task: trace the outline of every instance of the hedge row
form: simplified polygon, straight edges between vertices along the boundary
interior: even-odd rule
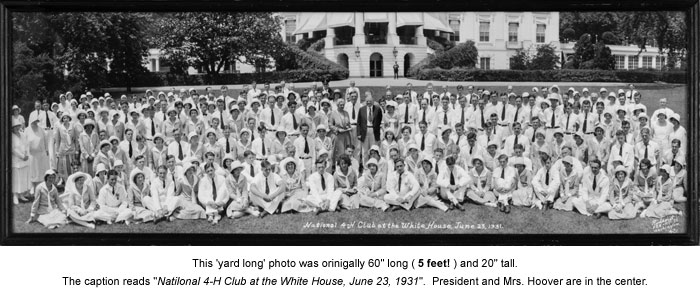
[[[283,80],[290,82],[304,82],[330,80],[328,81],[342,80],[348,78],[349,74],[347,69],[341,68],[335,68],[331,70],[290,70],[261,73],[246,73],[210,75],[203,74],[191,75],[176,75],[169,73],[149,73],[137,76],[133,81],[132,87],[168,86],[189,85],[201,85],[246,84],[255,82],[279,82]],[[108,79],[111,87],[125,87],[127,83],[123,75],[111,75]]]
[[[686,72],[682,71],[641,71],[615,70],[611,71],[595,70],[489,70],[458,68],[447,70],[439,68],[429,68],[418,70],[413,78],[423,80],[454,81],[534,81],[557,82],[626,82],[649,83],[660,81],[670,83],[686,83]]]

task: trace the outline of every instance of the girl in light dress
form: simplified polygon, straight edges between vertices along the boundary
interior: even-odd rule
[[[534,195],[531,184],[534,174],[529,170],[526,167],[525,161],[521,158],[513,158],[512,164],[516,168],[517,172],[516,179],[516,187],[512,194],[512,205],[517,206],[531,206],[534,204],[532,200]]]
[[[412,135],[412,130],[410,125],[405,125],[402,129],[401,134],[401,138],[398,140],[399,148],[401,156],[405,157],[408,153],[408,145],[414,142]]]
[[[160,217],[158,212],[151,210],[153,206],[150,202],[153,199],[149,197],[150,193],[150,186],[146,179],[145,173],[137,168],[131,171],[129,182],[131,183],[127,191],[127,197],[128,207],[133,211],[133,219],[139,222],[146,222],[153,221]]]
[[[649,159],[642,159],[639,164],[639,169],[636,173],[634,182],[636,186],[636,189],[633,197],[642,202],[646,206],[650,205],[653,200],[656,199],[656,191],[657,173],[655,168],[653,168]]]
[[[657,198],[653,200],[649,206],[640,214],[640,217],[661,218],[672,215],[680,215],[681,213],[673,207],[674,202],[673,197],[674,181],[671,175],[673,171],[671,166],[667,165],[663,165],[660,169],[657,184]]]
[[[285,184],[285,194],[281,210],[282,213],[292,210],[299,212],[314,212],[314,206],[312,206],[305,200],[308,196],[308,188],[304,173],[300,169],[299,163],[294,159],[290,157],[286,157],[279,165],[281,177]]]
[[[50,169],[44,173],[44,182],[38,185],[34,191],[34,201],[31,207],[30,219],[26,223],[28,224],[37,221],[49,229],[54,229],[67,224],[66,209],[63,204],[58,198],[58,192],[54,184],[57,176],[53,170]]]
[[[390,149],[395,148],[400,149],[399,143],[397,143],[396,138],[395,132],[393,129],[389,128],[384,131],[384,139],[381,143],[381,149],[380,147],[381,153],[379,154],[385,157],[389,157],[389,153]]]
[[[229,193],[229,202],[226,210],[226,214],[229,218],[234,219],[240,218],[246,215],[251,215],[256,217],[260,217],[260,212],[254,207],[250,205],[248,194],[248,178],[242,174],[244,167],[240,161],[236,160],[232,162],[230,174],[226,178],[226,183]],[[191,173],[191,167],[188,167]]]
[[[661,153],[664,153],[670,149],[671,145],[670,135],[674,132],[674,128],[672,124],[668,122],[666,114],[664,112],[660,112],[657,116],[657,121],[651,124],[652,132],[652,140],[658,144],[660,149],[659,149]]]
[[[55,127],[54,140],[54,147],[57,161],[56,166],[58,173],[59,180],[57,184],[62,185],[70,174],[71,172],[71,163],[74,157],[76,146],[73,142],[75,140],[72,135],[74,131],[71,122],[72,118],[68,113],[61,116],[61,124],[59,124]]]
[[[620,165],[615,168],[609,194],[607,201],[600,205],[598,207],[595,211],[598,217],[601,214],[607,213],[609,219],[613,220],[626,219],[632,219],[636,217],[637,209],[634,204],[632,197],[634,189],[634,184],[630,179],[624,166]]]
[[[30,170],[30,179],[33,188],[43,181],[43,174],[50,168],[48,134],[39,125],[39,120],[36,114],[35,114],[30,117],[30,124],[29,128],[25,130],[28,146],[29,144],[29,155],[31,159],[29,160]]]
[[[14,204],[19,204],[19,200],[26,201],[25,195],[30,189],[30,149],[26,136],[22,131],[23,124],[17,120],[13,120],[11,137],[12,155],[12,184],[13,200]]]
[[[674,160],[672,165],[673,169],[672,177],[674,182],[673,195],[673,200],[678,203],[682,203],[687,201],[687,197],[685,196],[685,192],[687,185],[687,172],[685,168],[685,159],[679,156]]]
[[[414,208],[419,208],[424,206],[428,206],[436,208],[445,212],[449,210],[449,207],[437,198],[439,193],[437,183],[437,175],[433,167],[435,164],[434,160],[427,158],[421,159],[420,167],[414,174],[420,185],[420,195],[414,203]]]
[[[173,216],[178,219],[196,220],[197,219],[206,219],[206,214],[204,208],[197,203],[196,192],[197,186],[199,179],[197,172],[197,165],[188,162],[183,168],[183,176],[177,177],[174,192],[170,197],[176,197],[178,209],[174,212]]]
[[[59,196],[59,199],[63,204],[66,209],[68,218],[75,223],[93,229],[95,228],[95,219],[93,214],[97,206],[95,191],[92,183],[92,179],[87,173],[81,172],[77,172],[68,177],[64,193]]]

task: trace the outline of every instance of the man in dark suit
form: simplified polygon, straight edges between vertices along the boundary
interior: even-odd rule
[[[377,105],[374,102],[371,94],[367,93],[365,105],[359,109],[357,121],[357,135],[358,139],[362,144],[362,161],[363,165],[369,158],[367,153],[372,145],[377,145],[381,142],[380,132],[382,120],[382,115],[381,108]],[[371,132],[367,131],[371,128]]]

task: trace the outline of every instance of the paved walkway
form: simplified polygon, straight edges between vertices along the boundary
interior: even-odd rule
[[[582,86],[589,87],[604,87],[609,88],[626,87],[627,83],[609,82],[514,82],[486,81],[428,81],[405,78],[394,79],[390,78],[349,78],[349,79],[338,81],[333,81],[330,83],[331,87],[344,87],[349,86],[350,81],[354,81],[357,87],[388,86],[404,86],[409,83],[417,87],[425,86],[430,83],[437,87],[444,85],[454,87],[460,84],[464,86],[473,85],[478,87],[499,86],[499,87],[508,85],[533,87],[548,86],[556,84],[562,87]],[[200,85],[198,86],[174,86],[175,90],[194,88],[199,91],[209,87],[218,91],[221,85]],[[132,88],[132,92],[144,92],[149,89],[155,91],[170,91],[172,87],[168,86],[164,87],[136,87]],[[680,86],[677,84],[655,83],[634,83],[638,87],[661,86]],[[295,88],[306,88],[312,86],[313,82],[294,82]],[[126,91],[124,87],[105,88],[106,92],[121,92]],[[228,84],[228,88],[234,90],[242,88],[243,84]],[[262,87],[262,83],[258,83],[258,88]]]

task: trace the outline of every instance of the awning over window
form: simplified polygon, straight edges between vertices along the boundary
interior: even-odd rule
[[[327,26],[327,13],[301,13],[297,20],[298,28],[293,34],[295,35],[298,34],[308,33],[313,31],[326,30]]]
[[[423,13],[397,13],[397,27],[405,26],[409,25],[410,26],[418,26],[423,25]]]
[[[437,30],[445,32],[453,33],[453,30],[447,25],[445,20],[435,13],[423,13],[424,21],[424,29],[431,30]]]
[[[355,13],[328,13],[328,20],[327,18],[328,27],[332,28],[346,26],[355,26],[354,21],[355,23]]]
[[[388,13],[384,12],[382,13],[378,13],[372,12],[374,13],[364,13],[364,20],[365,22],[376,23],[389,22]]]

